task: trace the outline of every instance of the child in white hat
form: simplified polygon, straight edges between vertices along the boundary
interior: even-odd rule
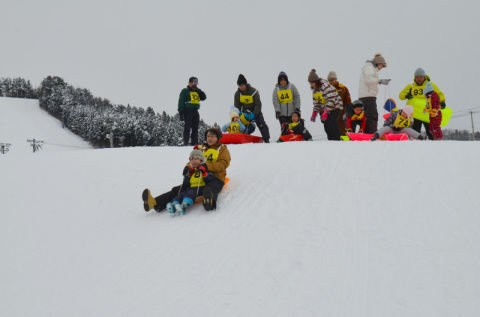
[[[231,117],[231,121],[225,124],[222,128],[222,132],[235,133],[244,133],[245,129],[245,126],[240,119],[240,115],[239,114],[236,110],[232,110],[230,115]]]
[[[397,134],[406,134],[410,137],[415,139],[422,140],[424,139],[420,133],[416,131],[411,128],[412,122],[413,107],[410,105],[406,105],[405,107],[399,110],[391,112],[390,116],[386,119],[382,128],[375,132],[370,141],[374,141],[381,137],[386,133]]]

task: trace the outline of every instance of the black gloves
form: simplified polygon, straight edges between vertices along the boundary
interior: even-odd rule
[[[280,114],[280,112],[276,112],[276,119],[279,120]]]
[[[440,101],[441,109],[444,109],[446,106],[445,102],[441,102]]]
[[[406,99],[408,100],[414,97],[413,96],[411,93],[409,93],[405,95]]]
[[[184,114],[183,112],[179,112],[179,115],[180,121],[185,121]]]

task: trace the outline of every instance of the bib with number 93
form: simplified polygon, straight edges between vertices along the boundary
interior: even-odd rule
[[[293,98],[292,93],[290,89],[285,89],[287,90],[281,90],[277,91],[278,98],[281,104],[282,103],[289,103],[293,102]]]

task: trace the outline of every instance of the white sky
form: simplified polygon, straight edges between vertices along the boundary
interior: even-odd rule
[[[479,106],[475,92],[479,90],[480,59],[478,1],[378,1],[374,0],[330,2],[311,0],[288,1],[282,0],[253,1],[209,0],[158,1],[90,0],[79,1],[33,0],[2,2],[0,13],[1,28],[0,77],[24,77],[37,86],[45,76],[52,75],[63,77],[69,84],[89,89],[96,96],[107,98],[116,104],[129,104],[171,114],[176,112],[179,93],[193,74],[199,78],[200,86],[207,94],[207,101],[202,104],[200,115],[208,123],[228,121],[238,74],[243,73],[249,82],[260,91],[265,117],[271,128],[275,125],[271,96],[279,71],[285,71],[300,91],[304,116],[308,118],[312,108],[307,76],[312,67],[324,78],[330,70],[336,70],[340,81],[349,88],[353,99],[357,99],[359,74],[364,62],[379,52],[387,59],[388,67],[380,72],[380,78],[392,78],[389,96],[395,98],[399,106],[398,93],[413,80],[413,73],[417,67],[423,67],[446,96],[447,104],[454,112]],[[451,120],[449,127],[471,129],[470,116]],[[379,109],[385,99],[383,86],[378,97]],[[476,114],[475,123],[480,129],[480,115]]]

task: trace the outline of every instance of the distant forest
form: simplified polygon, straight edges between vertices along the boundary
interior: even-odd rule
[[[64,126],[96,147],[110,147],[110,131],[113,131],[113,143],[115,147],[144,146],[179,146],[183,144],[183,127],[184,123],[180,121],[178,114],[171,116],[163,112],[162,114],[156,113],[150,106],[146,109],[121,105],[114,105],[107,99],[93,96],[89,90],[84,88],[76,88],[66,83],[62,78],[55,76],[48,76],[43,80],[38,88],[33,88],[30,81],[20,78],[0,78],[0,96],[19,98],[39,99],[40,106],[53,116],[61,120]],[[447,129],[443,128],[444,140],[454,140],[467,141],[472,140],[472,134],[470,130]],[[211,127],[201,120],[199,131],[199,141],[204,142],[204,132]],[[480,132],[475,132],[475,140],[480,140]],[[220,128],[216,123],[212,127]]]
[[[40,107],[46,110],[51,115],[60,120],[64,126],[94,146],[99,148],[110,147],[110,135],[113,134],[113,147],[148,146],[178,146],[183,145],[183,131],[184,123],[179,120],[179,115],[169,116],[165,112],[161,114],[157,113],[150,107],[146,109],[121,105],[113,105],[108,99],[96,97],[86,88],[76,88],[66,83],[62,78],[49,76],[43,80],[38,88],[32,88],[30,82],[20,78],[13,79],[7,78],[0,78],[0,96],[22,98],[39,99]],[[201,120],[199,127],[199,141],[203,142],[205,131],[211,127]],[[220,128],[215,123],[213,127]]]

